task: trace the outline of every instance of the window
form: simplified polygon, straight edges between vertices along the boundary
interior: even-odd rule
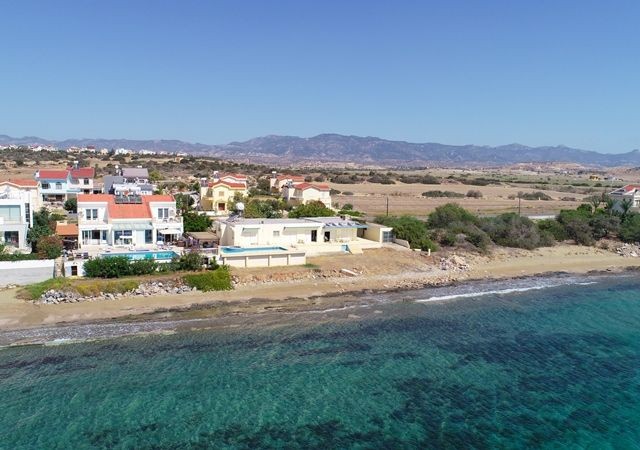
[[[114,240],[116,243],[131,242],[133,234],[132,230],[123,230],[121,231],[114,231]]]
[[[167,208],[158,208],[158,218],[163,219],[168,219],[169,217],[169,209]]]
[[[84,178],[83,182],[85,186],[86,185],[87,185],[91,184],[89,183],[89,179],[88,178]]]
[[[31,224],[30,209],[30,203],[26,203],[25,206],[25,222],[30,225]]]
[[[382,236],[382,242],[384,243],[388,243],[393,241],[393,232],[391,231],[383,231]]]
[[[6,245],[15,246],[17,247],[19,244],[19,232],[17,231],[5,231],[4,234],[4,242]]]
[[[153,234],[152,230],[145,230],[145,243],[148,244],[152,244],[153,242]]]
[[[280,236],[280,232],[279,230],[275,230],[274,229],[273,234],[274,239],[275,237],[279,237]]]
[[[85,212],[85,216],[87,220],[97,220],[98,218],[98,209],[86,209]]]
[[[42,189],[50,189],[50,184],[48,183],[42,183],[41,185]]]
[[[56,182],[55,185],[56,189],[62,189],[62,183],[60,182]]]
[[[224,190],[223,192],[222,190],[218,192],[218,196],[220,197],[224,197]]]

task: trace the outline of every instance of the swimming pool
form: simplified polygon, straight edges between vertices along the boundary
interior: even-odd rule
[[[224,254],[236,254],[249,253],[262,252],[260,253],[267,252],[277,252],[286,251],[287,249],[283,247],[275,246],[268,247],[221,247],[220,252]]]
[[[125,256],[132,260],[154,259],[160,261],[167,261],[172,259],[177,256],[178,256],[176,252],[172,251],[137,251],[135,252],[128,252],[108,253],[104,253],[100,255],[103,257],[108,257]]]

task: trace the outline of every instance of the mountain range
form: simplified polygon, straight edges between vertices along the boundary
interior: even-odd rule
[[[640,166],[640,150],[634,150],[626,153],[610,154],[561,146],[532,147],[519,144],[512,144],[492,147],[476,145],[451,145],[436,143],[414,143],[381,139],[376,137],[347,136],[336,134],[323,134],[308,138],[272,135],[221,145],[213,145],[172,140],[87,139],[71,139],[56,141],[31,136],[18,138],[0,134],[0,145],[53,145],[59,148],[94,146],[98,148],[126,148],[134,150],[150,150],[176,152],[180,151],[195,155],[210,156],[239,161],[280,165],[289,164],[337,163],[391,167],[414,167],[430,165],[471,165],[498,166],[519,163],[541,163],[564,162],[601,166]]]

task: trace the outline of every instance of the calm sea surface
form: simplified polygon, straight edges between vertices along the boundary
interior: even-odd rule
[[[113,338],[100,341],[51,346],[40,345],[0,348],[0,449],[68,449],[101,448],[161,449],[238,448],[424,448],[549,448],[640,449],[640,280],[635,276],[512,292],[507,284],[499,293],[413,291],[405,301],[373,302],[370,306],[341,311],[289,315],[281,322],[261,323],[260,319],[247,318],[245,327],[180,331],[175,334]]]

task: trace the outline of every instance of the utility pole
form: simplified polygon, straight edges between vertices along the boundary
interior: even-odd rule
[[[521,216],[521,196],[519,192],[518,197],[518,216]]]
[[[386,196],[386,215],[388,218],[389,214],[389,198],[390,197]]]

